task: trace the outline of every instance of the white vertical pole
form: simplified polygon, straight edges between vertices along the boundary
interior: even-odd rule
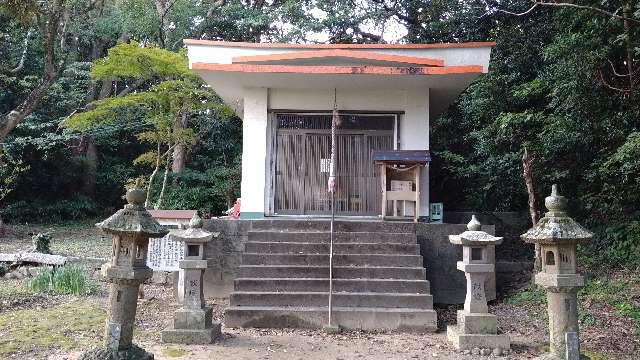
[[[328,183],[328,189],[331,194],[331,210],[330,233],[329,265],[329,283],[328,318],[328,326],[331,327],[332,321],[332,307],[333,285],[333,248],[334,232],[335,210],[335,202],[336,180],[335,176],[336,164],[336,130],[338,118],[336,92],[338,91],[334,88],[334,106],[332,114],[331,137],[331,152],[330,173]]]

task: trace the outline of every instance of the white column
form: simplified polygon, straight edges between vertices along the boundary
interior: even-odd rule
[[[258,218],[263,216],[265,211],[265,200],[264,196],[265,190],[268,113],[268,88],[244,88],[243,140],[242,163],[241,196],[241,218]]]
[[[405,113],[402,119],[399,128],[400,150],[429,150],[429,88],[423,89],[408,90],[406,93],[405,106]],[[420,212],[419,216],[429,216],[429,176],[428,167],[424,167],[421,173],[420,190],[421,188],[420,203]]]

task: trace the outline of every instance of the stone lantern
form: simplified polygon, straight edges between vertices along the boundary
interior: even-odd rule
[[[174,231],[170,236],[172,240],[184,243],[184,259],[180,261],[179,266],[184,272],[183,302],[181,307],[174,315],[174,327],[162,332],[162,341],[169,343],[198,344],[210,344],[220,335],[220,324],[212,321],[212,308],[205,306],[203,287],[203,275],[208,265],[204,249],[204,245],[212,239],[216,234],[202,230],[202,220],[197,214],[190,220],[190,229]]]
[[[147,249],[149,238],[163,237],[167,232],[149,213],[144,207],[146,192],[139,188],[137,181],[135,187],[127,191],[126,198],[128,203],[120,210],[110,217],[96,225],[102,232],[113,235],[111,260],[103,265],[101,272],[106,282],[110,282],[109,304],[105,335],[105,348],[99,348],[83,354],[79,359],[153,359],[153,355],[132,344],[133,333],[139,288],[140,284],[152,276],[152,271],[146,264]]]
[[[584,277],[577,272],[576,255],[577,245],[588,242],[592,239],[593,234],[588,231],[567,215],[567,199],[558,194],[557,186],[553,184],[551,195],[545,198],[545,205],[548,211],[545,215],[536,225],[520,237],[526,242],[539,245],[542,258],[542,267],[535,277],[535,283],[545,288],[547,293],[550,340],[550,354],[546,357],[550,359],[557,358],[561,359],[579,356],[579,346],[577,342],[579,331],[577,305],[577,290],[584,285]],[[567,353],[566,334],[576,339],[570,348],[578,348]]]
[[[450,235],[449,239],[452,244],[463,245],[463,260],[457,263],[457,269],[464,272],[467,282],[467,286],[464,309],[457,312],[457,325],[447,327],[447,338],[457,349],[468,350],[475,348],[487,348],[499,353],[510,348],[510,341],[507,335],[497,334],[497,324],[495,315],[489,314],[485,291],[485,284],[490,274],[496,270],[489,255],[490,248],[501,243],[503,238],[493,236],[481,230],[481,225],[474,215],[467,226],[468,230],[458,235]]]

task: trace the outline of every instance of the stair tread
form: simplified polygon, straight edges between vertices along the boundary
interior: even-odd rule
[[[338,292],[334,291],[332,295],[347,295],[370,296],[390,296],[394,297],[405,296],[421,297],[426,296],[431,296],[431,294],[425,293],[412,293],[384,292],[376,293],[378,292]],[[278,291],[233,291],[232,294],[245,294],[254,295],[252,294],[277,295],[287,294],[296,295],[328,295],[328,292],[298,291],[276,292]]]
[[[352,253],[342,253],[340,254],[334,254],[334,256],[402,256],[421,257],[421,255],[415,254],[382,254]],[[301,255],[326,256],[330,255],[328,253],[324,254],[324,253],[320,254],[316,253],[309,254],[289,253],[262,253],[244,252],[243,255]]]
[[[318,230],[312,231],[306,231],[288,230],[285,229],[281,230],[249,230],[248,233],[281,233],[304,234],[330,234],[330,230],[316,231]],[[334,231],[334,234],[379,234],[379,232],[373,231]],[[385,233],[390,234],[401,236],[416,236],[415,232],[395,232],[393,233]]]
[[[272,310],[276,311],[280,310],[285,311],[297,310],[298,311],[327,311],[328,307],[321,307],[313,306],[315,307],[295,306],[229,306],[227,310],[237,310],[260,311],[268,311]],[[394,308],[372,307],[338,307],[334,306],[331,310],[335,311],[371,312],[386,312],[390,313],[413,312],[434,312],[435,310],[431,309],[409,308]]]
[[[248,264],[246,265],[239,265],[239,267],[258,268],[266,267],[269,268],[328,268],[330,265],[254,265]],[[410,267],[388,266],[372,266],[364,265],[362,266],[333,266],[334,269],[340,268],[341,269],[423,269],[423,267],[417,266]]]
[[[374,278],[368,278],[346,279],[338,279],[334,278],[333,280],[334,282],[353,281],[367,281],[374,282],[378,281],[401,282],[428,282],[428,280],[422,279],[396,279]],[[319,278],[274,278],[236,278],[235,281],[257,281],[255,280],[264,281],[281,281],[285,280],[304,281],[313,281],[324,280],[328,281],[329,279],[325,277]]]
[[[372,242],[334,242],[333,244],[334,246],[339,245],[352,246],[356,245],[367,246],[378,246],[382,245],[389,246],[387,245],[396,246],[418,246],[417,242],[414,244],[394,243]],[[307,242],[289,242],[267,241],[248,241],[244,244],[273,244],[282,246],[283,245],[307,245],[312,246],[325,245],[329,245],[329,243]]]

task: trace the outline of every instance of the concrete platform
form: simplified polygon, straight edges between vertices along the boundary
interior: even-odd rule
[[[163,343],[192,344],[211,344],[221,333],[221,325],[217,323],[213,323],[211,328],[198,330],[178,329],[171,329],[163,330],[161,334],[161,340]]]
[[[339,325],[342,329],[363,330],[396,330],[434,332],[437,328],[437,316],[434,310],[427,309],[393,308],[338,307],[333,308],[333,322]],[[233,306],[228,308],[225,317],[225,325],[229,327],[304,328],[321,328],[328,323],[328,309],[324,307],[267,307]]]
[[[474,348],[487,348],[492,349],[499,348],[503,350],[510,349],[510,340],[508,336],[503,334],[463,334],[458,327],[454,325],[447,326],[447,338],[458,350],[471,350]]]

